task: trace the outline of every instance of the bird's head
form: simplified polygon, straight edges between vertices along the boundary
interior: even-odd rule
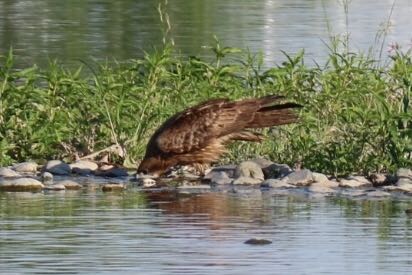
[[[158,177],[165,173],[167,169],[164,162],[159,158],[155,157],[147,157],[149,158],[144,158],[138,167],[137,172],[137,174],[141,175],[145,175],[154,177]]]

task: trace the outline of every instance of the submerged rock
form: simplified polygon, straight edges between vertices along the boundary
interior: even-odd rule
[[[272,243],[272,241],[265,239],[252,238],[244,242],[244,244],[255,245],[267,245]]]
[[[109,184],[104,184],[102,187],[102,191],[104,192],[121,191],[125,190],[126,188],[124,184],[119,184],[111,183],[107,183]]]
[[[351,176],[346,179],[342,179],[340,182],[339,186],[342,187],[351,188],[355,188],[368,187],[372,186],[372,184],[369,180],[364,177],[360,176]]]
[[[0,167],[0,177],[9,178],[15,177],[19,177],[20,175],[20,174],[13,170],[9,168],[4,167]]]
[[[19,178],[15,179],[0,179],[0,190],[3,191],[15,192],[24,191],[41,191],[44,187],[44,185],[39,181],[35,179],[31,178]]]
[[[43,169],[44,172],[48,172],[53,174],[56,175],[69,175],[71,174],[71,170],[70,166],[62,161],[58,160],[52,160],[47,162]]]
[[[13,168],[16,172],[23,173],[36,173],[37,171],[38,166],[37,163],[33,162],[24,162],[13,165],[12,169]]]
[[[368,192],[366,195],[369,197],[377,198],[390,196],[392,195],[388,192],[383,191],[379,190],[373,190],[375,191]]]
[[[259,165],[254,162],[250,161],[244,161],[239,164],[236,168],[234,176],[236,178],[250,178],[262,181],[264,180],[264,175],[262,170]]]
[[[81,175],[88,175],[97,170],[98,169],[98,165],[94,162],[87,160],[79,160],[75,162],[70,164],[71,169],[72,173],[75,173]]]
[[[55,184],[47,185],[43,188],[46,190],[51,191],[64,191],[66,189],[64,185],[59,183]]]

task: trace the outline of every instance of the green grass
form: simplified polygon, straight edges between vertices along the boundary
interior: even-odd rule
[[[412,92],[412,61],[411,52],[395,52],[387,63],[361,54],[338,50],[331,46],[329,57],[323,66],[305,66],[303,52],[293,57],[287,56],[287,61],[275,67],[264,70],[261,55],[234,48],[220,46],[218,41],[211,49],[215,55],[214,61],[206,61],[199,58],[175,57],[172,47],[152,51],[143,58],[122,63],[83,65],[76,70],[67,70],[57,62],[51,62],[49,68],[41,69],[35,66],[21,70],[14,69],[12,52],[0,58],[0,166],[27,160],[43,161],[49,159],[73,160],[76,154],[83,155],[119,143],[127,149],[126,165],[133,165],[143,156],[147,140],[154,131],[167,117],[187,107],[211,98],[226,97],[233,99],[262,96],[268,94],[281,94],[305,106],[301,111],[301,120],[298,124],[263,130],[268,138],[263,144],[237,143],[231,147],[231,153],[223,158],[223,162],[236,162],[259,155],[266,156],[277,162],[300,165],[318,171],[336,175],[345,175],[351,173],[367,173],[375,171],[393,171],[399,167],[411,166],[412,132],[410,97]]]

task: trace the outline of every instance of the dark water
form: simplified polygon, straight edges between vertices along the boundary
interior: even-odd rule
[[[386,199],[382,200],[366,200],[334,197],[328,198],[311,198],[303,194],[276,195],[270,191],[252,189],[233,192],[172,192],[131,190],[121,193],[107,193],[87,191],[74,191],[42,193],[0,193],[0,274],[46,273],[51,274],[65,273],[92,274],[126,273],[133,274],[409,274],[412,269],[412,219],[403,210],[412,207],[412,201]],[[270,245],[258,246],[248,245],[243,242],[254,237],[262,238],[272,241]]]
[[[207,56],[211,53],[202,46],[213,44],[213,35],[217,35],[224,45],[245,48],[250,48],[252,52],[263,51],[266,66],[271,66],[285,59],[280,49],[292,54],[304,48],[309,62],[313,59],[320,63],[326,57],[328,50],[323,41],[328,43],[330,35],[350,33],[351,49],[365,51],[374,46],[377,51],[381,45],[374,42],[376,34],[382,28],[381,24],[388,21],[392,3],[396,2],[390,20],[391,24],[384,48],[386,55],[386,45],[391,42],[399,42],[405,49],[411,47],[412,29],[412,0],[350,0],[347,21],[343,4],[347,0],[259,0],[255,1],[243,0],[169,0],[166,10],[170,18],[171,29],[170,34],[176,45],[177,52],[187,55]],[[67,1],[45,0],[0,0],[0,54],[5,54],[11,46],[18,58],[17,63],[22,66],[47,63],[48,59],[59,58],[64,63],[78,65],[81,59],[88,62],[115,58],[121,60],[142,56],[142,50],[151,50],[152,46],[161,46],[163,35],[158,13],[156,9],[159,1],[153,0],[124,0],[120,1],[102,0],[75,0]]]

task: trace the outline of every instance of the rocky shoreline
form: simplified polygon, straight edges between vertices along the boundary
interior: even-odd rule
[[[19,192],[24,191],[29,192],[79,190],[83,189],[90,190],[101,190],[105,192],[125,190],[129,186],[135,186],[142,188],[174,187],[180,189],[198,189],[207,190],[217,186],[250,187],[258,187],[264,189],[282,190],[286,192],[301,190],[313,194],[327,196],[346,194],[355,197],[363,196],[372,198],[389,197],[396,195],[412,196],[412,170],[404,168],[399,169],[394,175],[386,174],[372,174],[368,177],[356,175],[341,179],[336,179],[323,174],[304,169],[294,170],[285,164],[278,164],[262,158],[246,161],[236,165],[216,166],[209,170],[204,177],[200,177],[185,169],[176,170],[166,177],[156,180],[146,177],[138,177],[134,171],[129,171],[124,168],[110,165],[104,165],[100,166],[92,161],[82,160],[69,164],[56,160],[48,161],[43,167],[34,162],[19,163],[9,167],[0,167],[0,191],[11,192]]]

